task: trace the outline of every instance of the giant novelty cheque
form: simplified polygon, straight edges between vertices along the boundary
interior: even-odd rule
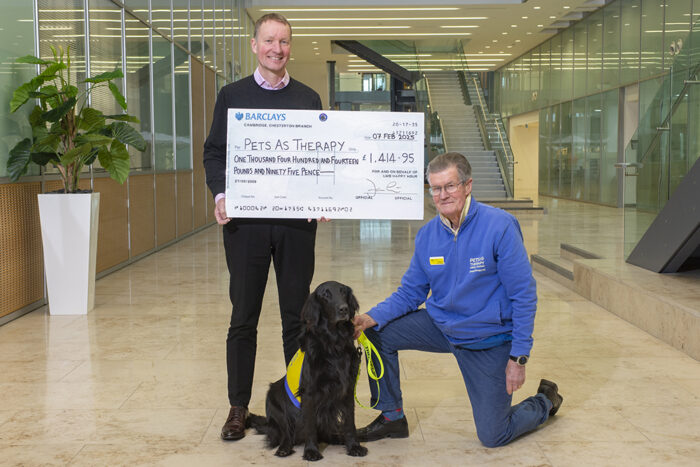
[[[389,112],[246,109],[228,109],[226,208],[228,217],[367,219],[422,219],[424,207],[424,124],[423,113]]]

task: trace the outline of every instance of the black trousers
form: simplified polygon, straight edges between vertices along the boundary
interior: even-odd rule
[[[233,406],[248,406],[251,395],[257,344],[257,328],[271,260],[273,261],[278,291],[285,362],[288,364],[299,347],[298,338],[301,327],[300,312],[309,294],[314,270],[315,258],[314,254],[316,233],[314,224],[312,231],[283,225],[265,224],[246,224],[223,228],[224,245],[230,277],[229,293],[232,305],[232,313],[226,342],[229,402]]]

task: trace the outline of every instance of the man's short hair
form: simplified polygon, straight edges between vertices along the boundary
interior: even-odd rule
[[[282,14],[274,13],[268,13],[260,17],[255,23],[254,28],[254,32],[253,37],[257,40],[257,35],[262,24],[269,21],[274,21],[285,25],[289,28],[290,34],[290,41],[292,34],[292,29],[291,25],[288,21]]]
[[[456,152],[448,152],[437,156],[429,162],[427,170],[428,174],[441,172],[450,168],[451,167],[456,167],[460,178],[460,182],[467,182],[471,177],[471,168],[470,164],[464,155]]]

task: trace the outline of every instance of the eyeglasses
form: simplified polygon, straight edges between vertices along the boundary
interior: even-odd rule
[[[429,187],[429,192],[432,196],[436,196],[440,195],[443,190],[448,194],[452,194],[456,192],[460,185],[464,184],[466,182],[462,181],[458,183],[450,183],[446,185],[442,186]]]

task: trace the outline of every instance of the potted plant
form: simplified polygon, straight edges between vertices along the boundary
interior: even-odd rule
[[[97,89],[107,87],[124,112],[127,108],[126,101],[112,80],[124,77],[119,69],[88,78],[79,83],[71,83],[71,64],[69,50],[51,47],[54,60],[47,60],[30,55],[18,58],[15,62],[38,65],[40,70],[31,80],[21,85],[14,91],[10,104],[10,111],[14,112],[29,102],[35,104],[28,118],[33,135],[18,142],[9,152],[7,170],[10,181],[16,181],[26,173],[30,164],[56,167],[63,183],[63,189],[57,193],[39,194],[39,203],[45,270],[49,300],[49,309],[52,314],[84,314],[93,307],[99,198],[99,194],[79,190],[79,182],[84,168],[98,161],[111,178],[122,184],[129,177],[130,161],[127,145],[142,151],[146,148],[145,139],[128,122],[139,123],[138,119],[128,114],[107,115],[87,105],[89,95]],[[75,84],[82,84],[82,90]]]

